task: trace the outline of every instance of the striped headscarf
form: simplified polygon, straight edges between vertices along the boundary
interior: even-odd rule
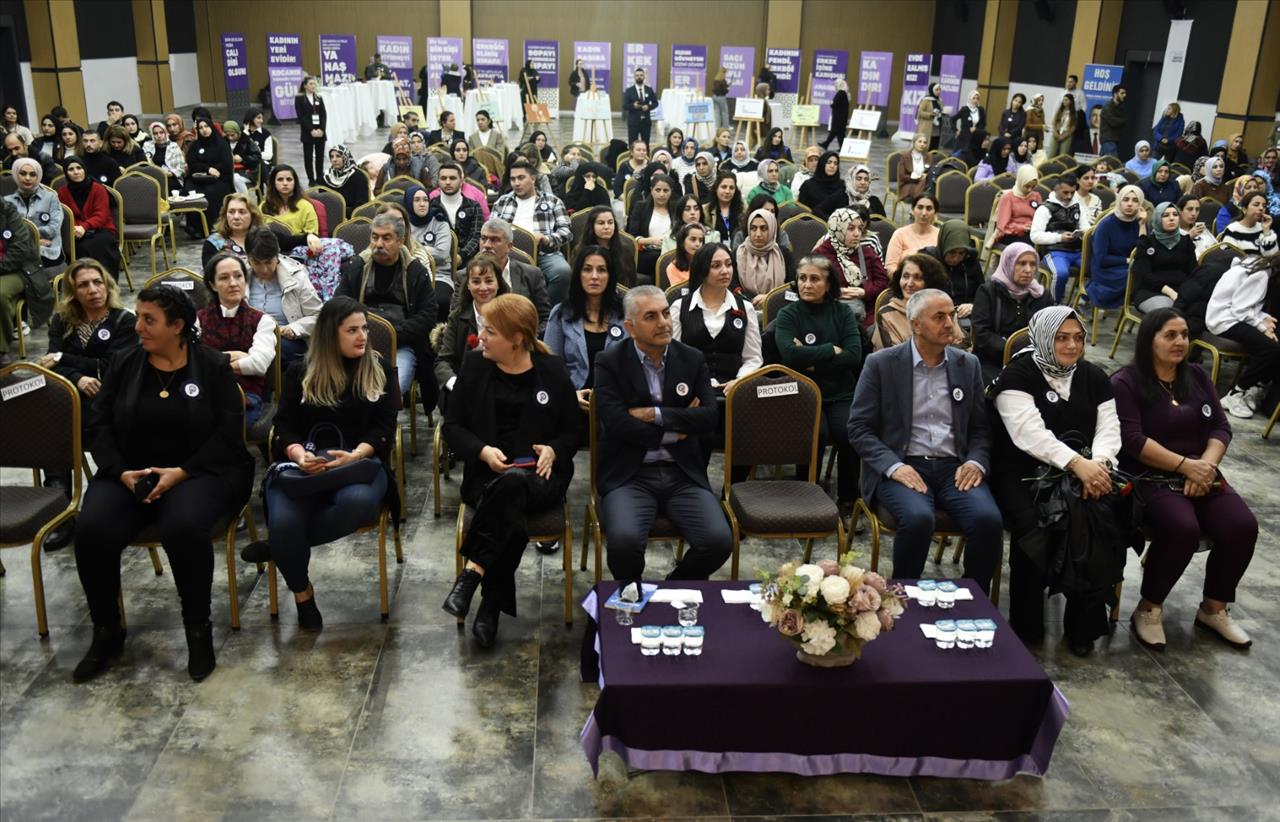
[[[1054,341],[1057,332],[1066,320],[1075,319],[1084,325],[1076,311],[1068,306],[1056,305],[1043,308],[1032,315],[1028,323],[1028,332],[1035,363],[1046,376],[1059,379],[1071,378],[1076,366],[1064,367],[1058,363],[1055,352]]]

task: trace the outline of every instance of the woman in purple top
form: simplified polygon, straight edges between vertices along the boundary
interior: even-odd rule
[[[1146,646],[1163,650],[1162,604],[1204,539],[1211,543],[1202,598],[1194,625],[1212,632],[1232,646],[1243,648],[1252,644],[1248,634],[1231,620],[1227,605],[1235,600],[1236,588],[1251,560],[1258,531],[1256,519],[1239,495],[1225,482],[1218,468],[1233,434],[1211,381],[1199,367],[1186,362],[1190,341],[1186,321],[1174,308],[1161,308],[1146,314],[1137,333],[1134,362],[1112,376],[1122,437],[1121,468],[1174,482],[1143,482],[1140,492],[1145,503],[1144,529],[1150,541],[1141,590],[1142,597],[1130,620],[1136,637]]]

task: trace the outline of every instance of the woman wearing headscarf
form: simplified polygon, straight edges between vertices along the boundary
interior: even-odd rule
[[[983,129],[978,129],[968,133],[967,142],[957,144],[962,147],[954,156],[960,159],[970,168],[974,168],[983,162],[988,154],[992,140],[991,135]]]
[[[683,176],[683,189],[685,194],[695,196],[701,205],[706,205],[714,200],[714,187],[716,176],[717,164],[712,154],[707,151],[699,151],[694,159],[693,170]]]
[[[567,210],[571,213],[599,206],[610,206],[611,200],[607,178],[607,171],[603,165],[587,161],[581,161],[575,171],[573,185],[567,187],[563,200]]]
[[[328,153],[329,162],[323,174],[323,184],[343,195],[346,207],[345,218],[350,218],[354,210],[370,200],[370,189],[368,177],[357,168],[353,155],[345,145],[341,143],[329,148]],[[336,217],[330,217],[331,221],[337,222]]]
[[[1182,191],[1178,183],[1173,177],[1170,166],[1164,159],[1154,161],[1151,173],[1149,177],[1140,181],[1139,186],[1148,202],[1157,203],[1164,201],[1175,202],[1181,196]]]
[[[837,151],[826,151],[819,157],[811,176],[801,184],[798,190],[798,201],[816,214],[820,214],[826,202],[836,196],[844,193],[845,185],[840,176],[840,159]]]
[[[1071,140],[1075,129],[1076,113],[1074,97],[1070,94],[1064,94],[1050,121],[1046,123],[1045,136],[1045,144],[1046,154],[1051,158],[1055,157],[1062,153],[1069,153]]]
[[[1155,161],[1152,157],[1151,144],[1145,140],[1140,140],[1135,144],[1134,155],[1125,163],[1125,167],[1142,178],[1150,177],[1154,169]]]
[[[993,492],[1010,533],[1010,625],[1027,645],[1039,642],[1044,636],[1044,589],[1067,594],[1063,625],[1064,641],[1075,655],[1088,656],[1095,639],[1109,632],[1108,607],[1114,600],[1114,584],[1122,579],[1128,535],[1115,511],[1111,471],[1122,444],[1112,384],[1104,370],[1084,360],[1085,326],[1073,309],[1063,306],[1049,306],[1031,316],[1028,325],[1030,350],[1012,360],[988,390],[1001,420],[993,454],[1003,469],[992,478]],[[1060,479],[1029,483],[1023,479],[1045,470],[1059,474]],[[1049,510],[1056,514],[1047,526],[1040,524]]]
[[[181,189],[187,170],[185,157],[180,146],[170,139],[168,131],[164,123],[158,121],[150,124],[149,129],[153,138],[142,145],[143,152],[149,162],[165,171],[169,182],[165,189],[166,193],[171,190]]]
[[[867,219],[865,210],[858,208],[841,208],[832,213],[827,223],[828,233],[813,249],[812,253],[826,258],[831,265],[835,286],[839,291],[837,297],[849,307],[864,330],[870,328],[874,321],[873,310],[877,297],[888,285],[888,275],[875,247],[865,242]]]
[[[1000,137],[991,141],[987,154],[979,163],[973,178],[976,183],[1005,173],[1011,173],[1013,169],[1010,157],[1012,145],[1008,139]]]
[[[796,169],[792,176],[789,184],[793,191],[798,195],[805,182],[812,178],[817,167],[818,161],[823,152],[817,145],[811,145],[804,149],[801,163]]]
[[[911,149],[899,155],[897,176],[898,186],[897,195],[900,200],[907,201],[924,192],[929,177],[930,159],[927,135],[917,134],[913,139]]]
[[[550,144],[546,133],[540,130],[535,130],[530,136],[529,142],[533,145],[538,154],[540,161],[540,171],[544,172],[548,171],[555,166],[558,158]]]
[[[451,231],[447,213],[438,199],[431,199],[425,188],[415,185],[408,188],[404,193],[403,204],[409,216],[409,234],[417,244],[429,249],[433,261],[432,270],[436,273],[448,273],[448,280],[452,282],[452,244]]]
[[[261,165],[261,154],[257,144],[249,135],[244,134],[239,123],[233,119],[223,123],[223,131],[231,148],[233,164],[235,191],[242,193],[246,193],[250,185],[258,179],[258,171]]]
[[[1202,200],[1207,197],[1213,199],[1219,203],[1224,204],[1230,201],[1232,193],[1232,185],[1226,177],[1226,161],[1220,157],[1209,157],[1205,162],[1203,169],[1205,175],[1192,186],[1191,194]]]
[[[943,266],[948,278],[947,293],[951,296],[959,319],[964,320],[970,316],[976,292],[985,279],[977,252],[972,243],[967,224],[961,218],[946,221],[939,227],[938,245],[924,248],[921,252],[934,256]]]
[[[1172,162],[1188,166],[1194,164],[1198,158],[1204,157],[1207,153],[1207,144],[1201,134],[1201,124],[1197,121],[1189,121],[1186,126],[1181,136],[1174,141],[1174,150]]]
[[[794,280],[794,265],[790,254],[777,243],[778,227],[776,217],[766,209],[758,209],[749,214],[747,239],[737,247],[736,258],[741,293],[752,300],[753,305],[760,308],[769,292],[783,283]]]
[[[941,92],[941,85],[936,83],[930,86],[928,91],[920,100],[917,105],[915,135],[924,135],[929,139],[928,146],[931,150],[938,148],[940,137],[943,108],[940,100]]]
[[[981,98],[976,89],[970,93],[966,106],[961,107],[951,118],[954,135],[954,145],[959,153],[969,147],[973,134],[986,128],[986,110],[981,104]]]
[[[1232,182],[1232,193],[1230,198],[1219,210],[1215,220],[1215,224],[1211,227],[1213,234],[1218,235],[1222,233],[1231,222],[1243,216],[1243,202],[1245,198],[1256,192],[1265,192],[1265,187],[1262,180],[1251,175],[1242,175]]]
[[[1177,151],[1176,143],[1184,132],[1184,119],[1181,113],[1180,105],[1176,102],[1172,102],[1165,109],[1162,115],[1153,128],[1152,140],[1154,144],[1153,153],[1157,158],[1172,161]]]
[[[1044,106],[1045,98],[1043,94],[1035,94],[1031,103],[1026,110],[1026,118],[1024,130],[1024,136],[1035,137],[1038,145],[1043,144],[1045,135],[1046,121]]]
[[[793,201],[794,197],[790,188],[780,182],[780,167],[778,161],[767,158],[760,161],[757,168],[759,180],[758,185],[749,192],[748,200],[761,193],[768,194],[779,205]]]
[[[831,116],[827,137],[819,144],[824,150],[834,141],[837,146],[841,145],[846,132],[850,114],[850,102],[847,83],[843,78],[839,78],[834,81],[835,91],[830,108]]]
[[[70,156],[62,163],[67,182],[57,191],[59,200],[71,210],[74,221],[73,230],[77,257],[87,257],[98,261],[114,277],[118,277],[120,266],[119,242],[110,208],[110,198],[104,186],[89,177],[83,163],[78,157]]]
[[[1014,186],[998,198],[994,223],[993,244],[1016,242],[1030,243],[1029,234],[1034,213],[1042,198],[1036,188],[1040,176],[1035,168],[1028,164],[1018,169]]]
[[[755,156],[757,161],[767,159],[793,161],[790,149],[786,146],[782,129],[775,127],[769,130],[766,137],[758,149]]]
[[[1014,243],[1004,248],[997,268],[990,280],[982,283],[975,293],[971,318],[973,352],[980,360],[985,385],[996,378],[1003,366],[1003,354],[1008,338],[1018,330],[1026,327],[1031,316],[1042,309],[1054,305],[1054,297],[1043,286],[1037,277],[1038,255],[1033,247],[1024,243]]]
[[[734,142],[731,156],[719,165],[722,170],[730,170],[736,173],[752,172],[759,162],[752,159],[745,141],[739,140]]]
[[[1030,138],[1024,136],[1020,138],[1016,138],[1013,142],[1014,147],[1009,157],[1009,165],[1010,173],[1016,174],[1019,169],[1026,165],[1034,165]]]
[[[231,150],[227,140],[215,131],[212,120],[202,118],[195,121],[194,128],[197,137],[187,146],[188,183],[205,197],[208,203],[205,216],[210,225],[219,217],[223,198],[233,191],[233,163]],[[199,221],[192,222],[190,214],[188,221],[188,231],[194,231]]]
[[[1133,281],[1131,304],[1144,314],[1159,308],[1172,307],[1178,296],[1178,291],[1195,270],[1197,259],[1193,240],[1179,231],[1180,212],[1175,202],[1163,201],[1155,207],[1150,217],[1150,230],[1138,240],[1130,270]]]
[[[1114,211],[1102,219],[1093,230],[1091,235],[1090,262],[1086,285],[1087,298],[1093,307],[1104,309],[1119,308],[1122,302],[1129,275],[1129,257],[1146,230],[1148,216],[1142,206],[1143,200],[1141,189],[1134,185],[1126,185],[1119,192]]]
[[[52,268],[59,265],[63,258],[62,239],[62,229],[63,213],[58,195],[46,186],[41,184],[43,169],[40,162],[31,157],[21,157],[14,160],[11,171],[16,190],[2,198],[14,206],[18,215],[32,223],[37,229],[39,244],[39,253],[41,268]],[[26,294],[29,303],[32,299],[32,294]]]
[[[687,138],[682,143],[679,151],[672,159],[671,172],[678,179],[682,179],[694,171],[695,159],[699,150],[699,143],[694,138]]]

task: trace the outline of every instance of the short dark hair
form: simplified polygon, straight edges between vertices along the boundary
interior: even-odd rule
[[[459,178],[464,176],[462,168],[456,161],[450,160],[441,164],[437,176],[445,170],[451,170],[455,171],[459,174]]]
[[[1113,97],[1117,91],[1128,90],[1121,84],[1117,83],[1112,86],[1111,91]]]
[[[172,285],[162,284],[143,288],[137,295],[136,303],[148,302],[157,305],[163,312],[167,323],[172,323],[179,319],[185,323],[181,338],[185,344],[196,344],[199,339],[197,327],[196,309],[186,292]]]
[[[1068,76],[1067,74],[1067,79],[1075,80],[1078,84],[1079,80],[1079,79],[1078,75],[1073,74],[1069,74]]]
[[[1066,172],[1059,176],[1058,180],[1056,181],[1055,185],[1068,184],[1074,187],[1078,187],[1078,179],[1074,173]]]
[[[949,293],[949,279],[941,262],[930,254],[917,253],[906,256],[890,278],[889,286],[892,293],[899,298],[903,297],[900,281],[905,265],[909,262],[914,264],[920,269],[924,279],[926,288],[938,289]]]
[[[265,226],[257,226],[249,231],[246,236],[245,245],[246,252],[251,259],[262,261],[270,260],[280,254],[281,249],[278,237],[272,229]]]
[[[112,100],[107,103],[106,108],[109,109],[114,106],[123,110],[123,104],[116,100]]]
[[[68,118],[68,112],[66,108],[60,105],[56,105],[50,109],[50,115],[60,121]]]
[[[250,275],[247,264],[243,258],[236,254],[229,251],[221,251],[214,255],[204,267],[202,275],[207,289],[216,298],[215,282],[217,266],[224,260],[234,260],[238,265],[247,284],[248,279]],[[265,229],[269,234],[270,229]],[[265,230],[260,228],[254,230]]]
[[[507,171],[508,181],[510,178],[510,173],[518,169],[526,171],[532,177],[537,177],[537,172],[533,164],[526,159],[522,157],[511,163]]]

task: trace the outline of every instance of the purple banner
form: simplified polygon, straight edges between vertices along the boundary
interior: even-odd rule
[[[956,111],[959,107],[965,55],[949,55],[945,54],[941,56],[940,69],[940,81],[942,88],[941,101],[946,111]]]
[[[892,52],[862,52],[861,57],[857,98],[852,102],[857,105],[887,106],[889,99],[893,56]]]
[[[248,87],[247,66],[244,35],[240,33],[224,33],[222,37],[225,85],[227,92],[240,91],[247,91]]]
[[[441,79],[444,72],[450,64],[456,64],[460,74],[462,63],[462,39],[453,37],[429,37],[426,42],[428,75],[430,81],[428,90],[433,91],[441,85]]]
[[[507,81],[509,74],[509,40],[503,39],[472,38],[472,63],[479,81],[495,83]]]
[[[539,74],[540,88],[554,89],[558,84],[558,65],[559,43],[554,40],[526,40],[524,44],[525,62],[532,61],[533,67]]]
[[[670,85],[674,88],[690,88],[705,92],[706,86],[707,46],[694,44],[676,44],[672,46],[670,71],[671,75]]]
[[[726,72],[726,79],[729,84],[729,97],[733,98],[753,96],[755,71],[755,47],[745,47],[723,46],[720,53],[720,63]]]
[[[330,86],[353,80],[357,74],[356,35],[341,35],[323,34],[318,37],[321,61],[321,85]]]
[[[302,63],[300,35],[284,33],[268,33],[266,37],[268,64],[268,83],[270,87],[273,111],[279,120],[293,120],[296,116],[294,98],[299,92],[305,74]]]
[[[599,91],[606,93],[610,92],[611,56],[611,42],[574,41],[574,61],[582,60],[584,68],[588,74],[589,82],[593,79]]]
[[[414,63],[413,56],[413,44],[411,36],[388,35],[376,35],[376,51],[382,55],[384,63],[396,77],[399,90],[410,97],[413,96]]]
[[[800,92],[800,75],[801,53],[800,49],[787,49],[767,48],[764,64],[776,75],[775,93],[796,94]]]
[[[914,132],[917,126],[916,113],[920,101],[927,93],[932,64],[932,54],[922,54],[908,53],[905,58],[904,79],[900,101],[899,130],[905,132]]]
[[[815,50],[813,58],[813,71],[812,102],[821,106],[820,120],[825,123],[829,121],[830,113],[830,106],[835,94],[835,80],[847,78],[849,53],[843,50]]]
[[[623,43],[623,65],[624,83],[631,86],[634,82],[633,75],[636,68],[644,69],[646,75],[646,84],[656,89],[658,85],[658,66],[657,62],[658,48],[657,43]]]

